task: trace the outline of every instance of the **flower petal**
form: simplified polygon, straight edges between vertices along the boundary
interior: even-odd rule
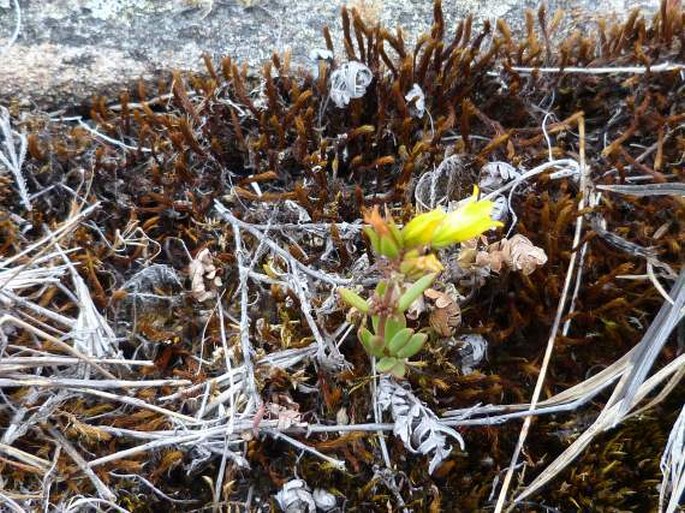
[[[412,248],[430,244],[434,231],[443,221],[447,215],[442,209],[435,209],[415,217],[401,230],[402,239],[405,247]]]
[[[486,200],[480,201],[472,201],[452,212],[448,214],[442,222],[433,232],[431,244],[433,248],[438,249],[444,248],[452,244],[459,243],[478,236],[488,230],[502,225],[502,223],[491,218],[494,205],[492,201]]]

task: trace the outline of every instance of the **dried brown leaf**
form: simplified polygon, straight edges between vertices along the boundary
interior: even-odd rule
[[[449,294],[433,289],[429,289],[424,292],[424,296],[430,300],[432,306],[429,318],[429,323],[436,333],[442,337],[448,337],[454,334],[455,329],[461,324],[462,317],[460,308],[456,301]]]

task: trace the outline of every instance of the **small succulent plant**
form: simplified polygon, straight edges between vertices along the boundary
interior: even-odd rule
[[[417,216],[401,229],[396,224],[390,214],[381,215],[377,206],[365,213],[365,232],[376,255],[387,260],[387,276],[379,282],[374,292],[368,300],[350,289],[344,288],[338,290],[343,301],[363,314],[363,321],[358,331],[358,338],[369,355],[378,359],[377,368],[380,372],[388,373],[398,378],[405,376],[409,360],[421,350],[428,338],[430,328],[416,330],[407,326],[406,311],[433,283],[443,268],[434,251],[468,240],[481,234],[502,224],[492,219],[493,202],[486,200],[477,200],[478,191],[475,187],[473,198],[464,205],[449,213],[441,209],[435,209]],[[371,327],[367,326],[370,317]]]

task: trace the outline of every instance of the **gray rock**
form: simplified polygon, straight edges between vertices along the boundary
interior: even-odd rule
[[[115,97],[120,89],[141,79],[153,80],[161,74],[166,77],[171,69],[203,70],[201,55],[206,52],[215,57],[227,55],[256,68],[275,51],[291,47],[294,63],[303,63],[312,49],[324,46],[321,31],[324,24],[331,27],[338,53],[342,49],[339,11],[343,4],[362,5],[389,27],[404,26],[406,36],[416,35],[432,24],[432,0],[358,0],[354,2],[309,0],[294,1],[278,0],[55,0],[34,2],[27,0],[0,0],[0,104],[16,103],[29,108],[49,109],[80,104],[97,94]],[[445,19],[448,27],[467,14],[473,13],[478,21],[502,17],[516,29],[522,26],[524,8],[537,8],[537,3],[530,0],[452,0],[444,2]],[[571,13],[569,27],[586,24],[597,13],[616,12],[619,17],[625,15],[640,0],[610,0],[606,2],[592,2],[588,0],[553,0],[549,6],[550,12],[560,7]],[[8,48],[17,20],[17,4],[21,11],[21,25],[17,39]],[[653,11],[659,6],[653,1],[641,7]]]

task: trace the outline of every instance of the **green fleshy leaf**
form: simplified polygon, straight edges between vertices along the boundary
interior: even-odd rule
[[[341,298],[349,305],[355,308],[366,315],[369,311],[369,303],[356,293],[350,289],[344,288],[339,288],[338,292]]]
[[[409,287],[399,299],[398,304],[398,312],[402,313],[406,311],[416,299],[420,297],[427,288],[431,286],[437,275],[437,273],[432,273],[422,277]]]
[[[424,333],[417,333],[412,336],[406,343],[403,347],[393,354],[399,358],[410,358],[415,355],[421,350],[427,339],[428,335]]]
[[[377,233],[369,226],[365,226],[363,229],[365,233],[368,237],[370,241],[372,248],[375,254],[380,254],[380,239]]]
[[[376,367],[378,371],[384,373],[390,371],[394,367],[397,362],[396,358],[390,357],[382,357],[377,363]]]
[[[371,355],[380,358],[384,356],[385,352],[386,345],[384,340],[380,336],[374,335],[371,340],[371,350],[369,351]]]
[[[358,331],[358,337],[361,342],[366,346],[366,345],[371,343],[371,339],[373,335],[370,330],[364,327],[361,327]]]
[[[405,328],[398,331],[394,336],[387,344],[388,351],[391,356],[397,356],[399,351],[408,343],[414,333],[414,330],[410,328]]]
[[[378,315],[372,315],[371,318],[373,330],[377,333],[379,331],[380,321],[380,316]]]
[[[380,297],[382,297],[386,294],[388,284],[387,281],[379,281],[377,285],[375,290],[376,294]]]
[[[406,328],[406,319],[403,314],[396,316],[388,317],[385,324],[384,335],[386,340],[390,342],[397,332],[405,328]]]
[[[394,221],[389,221],[388,226],[395,241],[398,241],[399,245],[402,246],[402,237],[401,232],[397,225],[396,225]]]
[[[391,375],[398,379],[404,378],[406,374],[406,360],[402,359],[398,359],[395,364],[389,371]]]
[[[391,235],[387,235],[380,238],[380,254],[390,259],[395,259],[399,254],[399,248],[397,244],[393,239]]]
[[[379,357],[383,357],[385,348],[385,343],[381,337],[374,335],[368,330],[365,328],[361,328],[358,333],[359,339],[364,347],[367,353],[372,356]]]

